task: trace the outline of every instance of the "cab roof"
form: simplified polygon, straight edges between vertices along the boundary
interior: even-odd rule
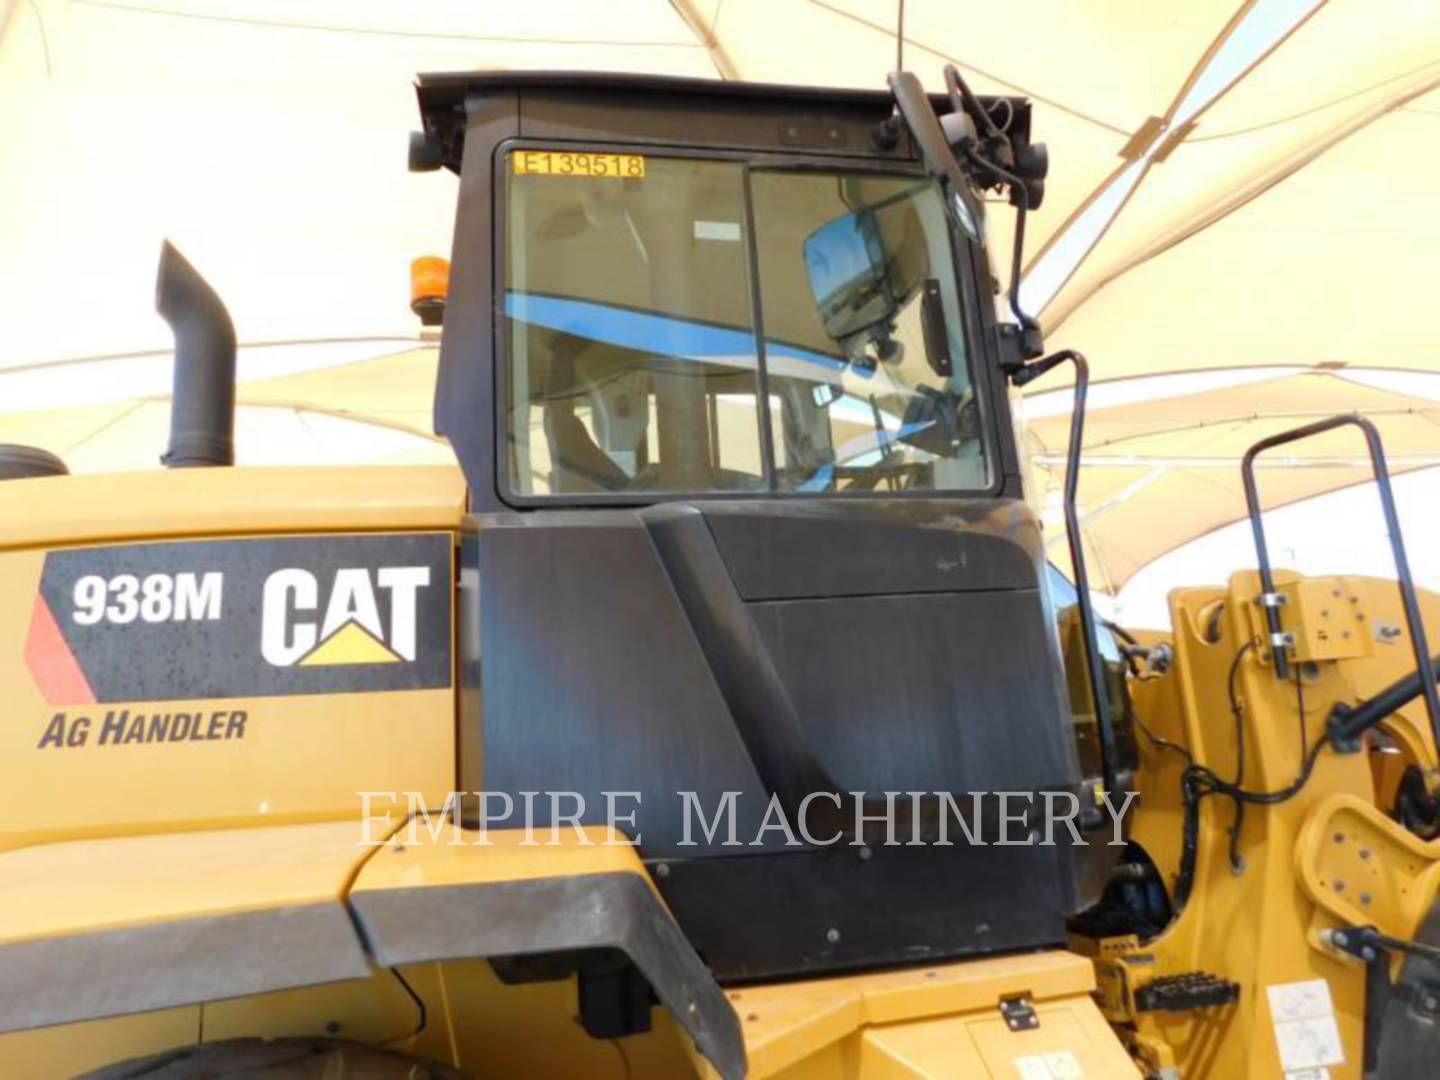
[[[416,88],[425,131],[444,148],[444,165],[458,171],[466,121],[465,103],[469,98],[515,93],[523,99],[583,96],[589,100],[613,99],[617,108],[644,108],[649,98],[657,108],[671,109],[681,100],[686,110],[742,112],[758,106],[768,111],[793,109],[799,116],[814,113],[874,116],[878,121],[891,113],[894,102],[887,88],[865,89],[777,84],[643,74],[587,71],[474,71],[423,74],[417,77]],[[1024,97],[1007,97],[1015,121],[1029,137],[1030,103]],[[941,114],[952,111],[947,94],[930,94],[935,109]],[[988,110],[1002,98],[981,96],[980,100]]]

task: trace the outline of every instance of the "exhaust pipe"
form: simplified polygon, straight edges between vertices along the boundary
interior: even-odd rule
[[[233,444],[236,364],[236,336],[231,318],[216,292],[167,239],[162,246],[156,285],[156,310],[171,328],[175,343],[170,441],[160,463],[171,468],[226,466],[234,464]]]

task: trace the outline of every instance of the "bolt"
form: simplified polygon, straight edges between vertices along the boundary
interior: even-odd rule
[[[1369,946],[1364,946],[1361,951],[1361,958],[1366,962],[1372,962],[1378,957],[1375,949]]]
[[[1341,832],[1337,832],[1333,835],[1333,839],[1335,843],[1341,843],[1345,840],[1345,835]]]
[[[336,1034],[342,1029],[342,1025],[338,1022],[333,1020],[326,1023],[325,1028],[326,1033],[332,1035]]]
[[[1372,853],[1370,849],[1362,847],[1359,853],[1360,857],[1363,861],[1368,861],[1371,857]]]
[[[664,863],[658,863],[654,871],[659,878],[667,878],[670,874],[670,868],[668,864]]]
[[[1334,891],[1341,894],[1345,889],[1345,882],[1337,880],[1334,884]]]
[[[1435,997],[1427,994],[1421,1000],[1421,1004],[1424,1009],[1428,1011],[1434,1011],[1440,1003]]]
[[[1348,944],[1348,936],[1343,932],[1335,930],[1332,934],[1332,941],[1335,947],[1342,949],[1346,948]]]
[[[1362,905],[1369,905],[1372,901],[1372,895],[1367,892],[1362,892],[1359,898]]]
[[[403,854],[406,850],[403,844],[396,844],[393,848],[393,853],[398,854]]]
[[[827,930],[825,936],[828,943],[833,945],[839,942],[841,938],[841,932],[836,928],[832,927]]]
[[[758,1014],[754,1013],[749,1013],[746,1017],[747,1022],[754,1022],[758,1021]]]
[[[867,845],[861,847],[858,853],[859,857],[862,861],[867,861],[873,857],[873,849]]]

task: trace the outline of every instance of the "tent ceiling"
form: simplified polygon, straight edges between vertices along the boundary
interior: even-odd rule
[[[1163,113],[1235,13],[1239,0],[1197,0],[1185,3],[1056,3],[1051,0],[958,3],[953,0],[907,0],[905,7],[905,63],[933,90],[942,89],[941,67],[955,62],[978,93],[1025,93],[1034,103],[1033,127],[1037,138],[1048,143],[1053,163],[1044,206],[1027,223],[1027,246],[1035,252],[1121,161],[1120,152],[1151,115]],[[748,80],[881,87],[896,58],[896,0],[792,0],[776,3],[692,0],[680,6],[695,9],[737,75]],[[1004,208],[992,216],[991,234],[1002,264],[1007,265],[1013,215]],[[818,44],[796,49],[796,42]]]
[[[1088,550],[1102,571],[1096,584],[1115,592],[1146,564],[1183,543],[1246,515],[1239,459],[1259,439],[1342,411],[1339,402],[1373,420],[1381,431],[1392,474],[1440,465],[1440,398],[1401,393],[1366,385],[1333,373],[1305,372],[1264,382],[1096,409],[1089,414],[1079,500]],[[1268,452],[1257,460],[1257,485],[1267,510],[1370,479],[1371,471],[1360,432],[1346,428]],[[1029,426],[1032,456],[1050,492],[1058,493],[1062,479],[1069,415],[1051,415]],[[1045,518],[1052,553],[1065,547],[1056,494],[1051,494]]]
[[[687,25],[664,0],[552,0],[531,4],[444,2],[398,6],[373,0],[315,0],[302,6],[274,0],[26,0],[11,7],[0,40],[0,226],[6,277],[0,300],[0,367],[169,346],[168,332],[153,312],[153,281],[161,238],[169,236],[225,297],[243,341],[416,333],[408,302],[408,265],[416,255],[449,252],[456,184],[451,174],[408,174],[404,140],[419,123],[412,82],[420,71],[496,67],[577,67],[711,77],[715,68]]]
[[[1348,365],[1440,371],[1440,343],[1423,313],[1433,306],[1433,258],[1440,245],[1440,217],[1433,212],[1435,178],[1440,169],[1440,92],[1432,92],[1370,123],[1279,184],[1185,240],[1149,258],[1142,267],[1113,280],[1070,314],[1051,344],[1083,348],[1102,377],[1117,378],[1153,372],[1267,364]]]
[[[373,341],[308,347],[302,352],[321,352],[330,363],[309,367],[294,362],[292,349],[253,348],[241,349],[237,390],[236,456],[240,464],[454,463],[448,445],[431,433],[431,406],[438,350],[432,346],[405,347]],[[0,441],[42,446],[60,455],[75,472],[113,472],[154,468],[168,439],[170,358],[168,354],[125,361],[97,361],[26,373],[0,373]],[[83,404],[67,404],[53,392],[58,384],[103,380],[107,367],[121,368],[132,393],[110,393]],[[389,354],[367,359],[336,362],[336,357],[385,349]],[[20,380],[34,374],[59,375],[57,380]],[[29,399],[30,408],[5,408],[12,401]],[[272,373],[285,367],[298,368],[282,374]]]
[[[1057,326],[1106,283],[1246,204],[1301,169],[1309,178],[1312,160],[1356,133],[1367,150],[1340,155],[1327,166],[1332,173],[1360,170],[1340,181],[1348,196],[1325,213],[1299,213],[1289,183],[1270,204],[1285,203],[1291,223],[1301,220],[1307,228],[1286,230],[1285,247],[1302,260],[1333,248],[1322,239],[1353,228],[1350,211],[1362,191],[1381,165],[1424,177],[1434,163],[1434,129],[1427,138],[1411,125],[1387,121],[1440,82],[1440,8],[1425,0],[1330,0],[1295,28],[1294,34],[1196,120],[1196,128],[1161,161],[1148,169],[1134,193],[1067,285],[1045,311],[1046,325]],[[1410,217],[1406,203],[1387,192],[1376,211],[1395,224]],[[1373,247],[1360,255],[1368,264],[1384,256],[1384,251]],[[1099,373],[1110,378],[1111,368],[1097,359]],[[1399,176],[1403,196],[1412,186]]]
[[[348,451],[369,460],[445,454],[427,434],[434,351],[419,344],[406,301],[406,266],[415,255],[449,250],[455,179],[405,172],[404,135],[417,123],[411,81],[418,71],[493,67],[602,69],[877,87],[894,64],[896,0],[547,0],[525,5],[442,0],[417,8],[348,0],[0,0],[0,266],[0,438],[52,446],[81,468],[150,467],[163,440],[168,333],[151,309],[154,265],[161,236],[171,236],[226,296],[243,341],[280,344],[242,351],[241,440],[264,457],[289,444],[304,461]],[[1028,294],[1044,299],[1051,346],[1085,350],[1099,386],[1160,372],[1265,367],[1440,371],[1440,344],[1423,319],[1440,219],[1430,211],[1440,145],[1440,8],[1431,0],[1195,0],[1189,3],[906,0],[906,65],[938,89],[942,63],[957,62],[979,91],[1027,93],[1054,163],[1045,206],[1031,219]],[[1256,437],[1302,418],[1358,408],[1377,413],[1399,467],[1433,454],[1434,402],[1333,377],[1305,376],[1109,408],[1097,389],[1082,490],[1112,588],[1157,554],[1241,513],[1234,457]],[[1364,478],[1341,441],[1306,447],[1307,467],[1265,470],[1266,495],[1277,504]],[[1066,417],[1035,423],[1042,460],[1054,474]],[[999,262],[1007,263],[1011,213],[998,207],[990,226]],[[72,361],[149,350],[154,354],[111,364]],[[1063,381],[1060,372],[1032,388],[1040,394]]]

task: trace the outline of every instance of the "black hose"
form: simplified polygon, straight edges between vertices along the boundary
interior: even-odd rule
[[[1227,690],[1229,705],[1235,724],[1236,750],[1236,768],[1234,784],[1237,788],[1243,783],[1245,768],[1245,740],[1244,719],[1236,691],[1236,676],[1243,657],[1254,645],[1254,641],[1247,641],[1238,649],[1231,662],[1227,678]],[[1244,803],[1237,799],[1234,804],[1234,814],[1230,830],[1229,857],[1232,867],[1237,870],[1242,866],[1239,850],[1239,840],[1244,821]]]
[[[1400,679],[1367,700],[1355,706],[1336,704],[1326,725],[1330,739],[1337,743],[1353,743],[1363,733],[1419,696],[1428,680],[1422,682],[1419,668],[1408,676]],[[1440,653],[1430,659],[1436,678],[1440,680]]]
[[[1249,790],[1224,780],[1205,765],[1193,764],[1185,769],[1181,779],[1184,814],[1181,858],[1175,893],[1175,906],[1177,910],[1183,906],[1192,888],[1198,851],[1200,801],[1207,795],[1218,794],[1226,796],[1235,801],[1238,813],[1241,804],[1277,805],[1294,797],[1308,783],[1320,753],[1329,743],[1321,738],[1307,751],[1297,776],[1288,786],[1274,791],[1259,791]],[[1232,845],[1232,858],[1236,855]]]

